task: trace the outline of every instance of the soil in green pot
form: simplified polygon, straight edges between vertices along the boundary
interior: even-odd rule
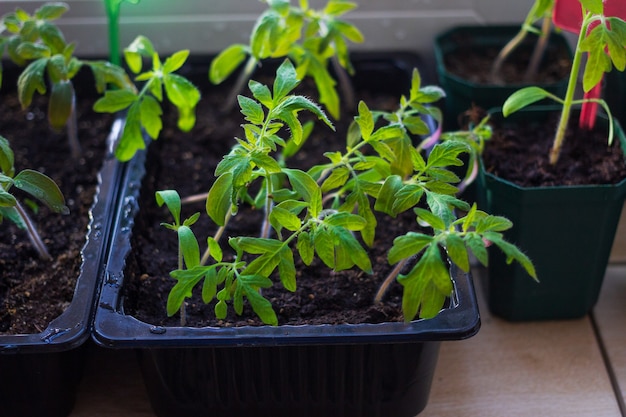
[[[503,64],[496,81],[491,77],[492,67],[497,56],[500,51],[500,47],[482,45],[477,47],[474,40],[471,36],[467,37],[459,35],[455,40],[460,47],[456,50],[445,55],[444,60],[447,70],[465,80],[479,84],[520,84],[529,82],[525,78],[525,73],[533,51],[534,43],[526,42],[514,51]],[[545,53],[536,75],[532,82],[541,83],[554,83],[564,79],[569,75],[571,60],[566,49],[549,47]]]
[[[106,140],[112,120],[112,116],[93,113],[91,106],[94,100],[81,100],[82,91],[78,89],[77,109],[79,128],[79,136],[84,156],[77,162],[72,161],[65,132],[52,132],[47,122],[47,99],[36,95],[32,105],[26,110],[22,110],[15,93],[9,90],[9,78],[5,77],[0,95],[0,134],[9,140],[15,154],[16,172],[28,168],[39,170],[54,179],[62,191],[71,214],[66,216],[50,212],[45,206],[41,205],[37,214],[31,214],[53,259],[49,262],[40,259],[25,233],[6,220],[0,226],[0,334],[38,333],[45,329],[50,321],[62,313],[71,302],[81,263],[80,253],[85,241],[90,210],[97,183],[97,176],[104,155]]]
[[[159,223],[172,221],[166,210],[156,207],[154,191],[171,188],[176,189],[182,197],[208,191],[214,178],[214,169],[221,158],[234,143],[233,136],[242,134],[242,116],[237,109],[225,115],[216,110],[224,101],[225,88],[214,88],[204,92],[198,111],[197,125],[190,134],[182,134],[174,128],[167,128],[162,137],[150,146],[147,159],[147,172],[144,178],[132,239],[132,250],[127,260],[125,298],[125,312],[147,323],[170,326],[179,326],[179,316],[167,317],[165,311],[167,296],[175,282],[168,273],[177,267],[177,242],[175,233],[162,227]],[[318,261],[308,267],[298,266],[298,287],[295,293],[288,292],[279,284],[262,292],[272,302],[280,324],[321,324],[402,321],[401,306],[401,287],[395,283],[385,297],[383,305],[374,305],[373,300],[380,284],[390,270],[386,257],[393,238],[418,227],[412,210],[400,219],[383,218],[379,222],[376,240],[371,252],[372,263],[376,271],[373,276],[358,270],[335,273]],[[337,134],[321,123],[305,146],[306,152],[291,162],[303,168],[325,160],[318,148],[329,150],[341,149],[345,141],[345,133],[354,113],[343,108],[343,121],[336,124]],[[229,316],[224,321],[215,319],[214,303],[204,304],[196,290],[193,298],[188,300],[186,313],[188,326],[233,326],[262,324],[246,304],[243,316],[235,316],[229,306]],[[229,225],[224,237],[247,233],[254,236],[259,235],[261,212],[241,209]],[[215,229],[204,212],[204,201],[183,207],[183,217],[202,211],[202,220],[192,226],[201,243]],[[399,97],[384,97],[375,103],[367,93],[360,93],[359,98],[363,98],[372,109],[393,109]],[[298,92],[316,98],[305,89]],[[172,127],[176,124],[171,120],[165,124]]]
[[[483,156],[486,171],[523,187],[554,186],[563,185],[615,184],[626,178],[626,165],[623,152],[616,138],[612,146],[608,146],[606,134],[597,128],[591,131],[578,128],[578,117],[571,117],[560,159],[556,165],[550,164],[548,158],[558,121],[558,113],[549,115],[547,123],[526,123],[510,127],[505,126],[494,129],[494,136],[486,144]]]

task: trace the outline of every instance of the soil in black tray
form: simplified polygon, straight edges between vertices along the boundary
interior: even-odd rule
[[[532,55],[534,44],[527,42],[516,49],[504,62],[495,80],[491,75],[492,67],[501,48],[494,46],[484,46],[476,47],[471,36],[463,38],[456,39],[460,46],[452,52],[445,55],[444,60],[447,70],[467,81],[478,84],[519,84],[531,82],[536,83],[553,83],[563,80],[569,75],[571,60],[566,49],[549,46],[535,76],[532,80],[525,79],[526,71]]]
[[[59,185],[70,211],[69,216],[52,213],[41,204],[38,212],[31,215],[53,259],[49,261],[40,260],[25,232],[6,220],[0,225],[0,334],[38,333],[45,329],[50,321],[62,313],[71,302],[77,277],[79,276],[81,260],[80,252],[85,242],[90,209],[97,184],[97,174],[101,166],[112,116],[94,113],[91,109],[94,99],[82,99],[84,91],[77,87],[77,97],[78,132],[83,154],[79,160],[72,161],[65,131],[53,132],[47,122],[47,99],[36,94],[32,105],[26,110],[22,110],[14,91],[10,90],[10,78],[6,74],[0,94],[0,134],[9,140],[15,155],[16,173],[26,168],[36,169],[49,176]]]
[[[615,184],[626,178],[626,166],[623,152],[616,137],[612,146],[608,145],[606,132],[596,128],[590,131],[578,128],[578,117],[571,117],[565,140],[559,160],[556,165],[551,165],[548,159],[558,121],[558,113],[549,116],[548,123],[529,122],[511,127],[495,128],[493,138],[486,143],[483,158],[486,171],[524,187],[606,184]]]
[[[161,226],[161,222],[172,222],[166,209],[156,207],[154,191],[172,188],[177,190],[182,197],[208,191],[214,178],[214,170],[221,157],[234,145],[234,136],[243,134],[243,119],[238,109],[224,115],[218,111],[228,88],[214,87],[204,93],[197,112],[197,125],[191,133],[183,134],[170,127],[175,125],[170,120],[162,137],[150,146],[147,158],[147,172],[143,182],[138,211],[132,237],[132,251],[127,260],[125,296],[125,312],[151,324],[179,326],[179,316],[167,317],[165,312],[168,293],[175,282],[168,273],[177,267],[177,238],[175,233]],[[393,237],[417,227],[413,211],[397,219],[381,218],[370,257],[377,273],[369,275],[359,270],[347,272],[333,272],[319,261],[310,266],[298,265],[297,290],[294,294],[287,291],[277,282],[272,289],[263,289],[263,295],[272,302],[280,324],[360,323],[367,322],[399,321],[403,319],[401,313],[401,288],[395,283],[386,296],[382,305],[374,305],[373,300],[380,284],[390,270],[386,257]],[[316,126],[301,155],[295,157],[291,164],[304,169],[317,162],[325,162],[322,151],[342,149],[348,124],[355,112],[343,108],[342,122],[336,123],[337,133],[320,123]],[[215,320],[214,303],[203,304],[198,287],[187,304],[187,326],[219,325],[223,326],[262,325],[246,303],[242,317],[235,316],[230,305],[227,320]],[[224,237],[246,234],[258,237],[262,212],[242,208],[229,224]],[[192,226],[199,241],[203,242],[216,230],[204,212],[204,202],[183,207],[183,217],[202,211],[202,220]],[[376,103],[368,92],[358,92],[358,98],[364,99],[372,109],[394,109],[400,96],[382,96]],[[303,84],[297,92],[317,99]]]

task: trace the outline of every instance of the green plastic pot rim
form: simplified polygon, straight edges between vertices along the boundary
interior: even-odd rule
[[[597,189],[599,193],[606,191],[618,189],[624,187],[624,193],[620,194],[620,198],[623,199],[626,193],[626,177],[617,183],[611,184],[592,184],[570,185],[547,186],[527,187],[521,186],[485,170],[483,161],[481,157],[479,166],[481,173],[485,176],[505,185],[520,192],[526,192],[531,191],[539,193],[553,193],[557,190],[565,192],[567,191],[586,190]],[[539,106],[533,106],[520,110],[520,112],[551,112],[560,111],[560,106],[554,105],[547,105]],[[626,134],[623,130],[619,121],[614,118],[615,128],[615,136],[625,136]],[[497,115],[501,116],[502,111],[502,107],[496,107],[488,110],[489,116]],[[607,116],[603,113],[599,111],[598,115],[599,119],[608,120]],[[626,149],[622,148],[626,159]],[[626,142],[620,141],[621,144]],[[616,137],[614,140],[618,140]]]
[[[491,84],[477,83],[469,81],[449,71],[445,65],[444,54],[442,46],[447,37],[456,32],[469,31],[484,29],[486,34],[490,31],[506,30],[513,29],[512,37],[519,29],[521,25],[465,25],[454,27],[443,32],[435,37],[434,46],[434,52],[436,64],[439,73],[444,75],[450,81],[473,88],[479,88],[485,90],[498,90],[504,87],[511,88],[522,88],[531,85],[536,85],[536,83],[529,82],[513,83],[508,83],[503,85]],[[568,48],[570,56],[573,59],[573,54],[566,39],[559,33],[553,32],[552,36],[562,40]],[[562,79],[545,85],[552,85],[567,84],[568,76]]]
[[[626,178],[619,182],[614,184],[598,184],[574,185],[552,186],[524,187],[505,179],[499,177],[485,170],[481,160],[480,169],[486,177],[492,178],[495,181],[505,184],[510,187],[519,190],[520,192],[532,190],[538,192],[554,192],[554,190],[568,190],[591,189],[615,189],[623,187],[626,183]]]

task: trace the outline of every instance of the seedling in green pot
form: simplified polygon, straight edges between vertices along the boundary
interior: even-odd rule
[[[622,72],[626,67],[626,21],[616,16],[605,16],[605,3],[601,0],[581,0],[580,4],[582,11],[582,22],[578,38],[566,93],[564,98],[557,97],[541,88],[534,86],[524,88],[513,93],[505,102],[503,108],[503,113],[505,117],[527,106],[545,98],[553,100],[562,106],[561,115],[549,157],[552,164],[557,164],[560,155],[573,106],[594,103],[600,104],[607,114],[609,123],[608,144],[612,143],[614,132],[614,121],[610,110],[606,102],[599,97],[586,97],[574,100],[580,70],[583,63],[583,53],[590,54],[583,69],[583,90],[588,93],[599,84],[605,72],[609,72],[613,67]],[[593,113],[591,117],[596,118]]]
[[[167,311],[170,316],[184,309],[185,299],[191,296],[193,288],[202,284],[202,299],[208,303],[215,299],[215,317],[225,318],[230,303],[237,315],[242,313],[245,299],[265,324],[277,325],[278,319],[270,300],[264,297],[263,289],[271,287],[277,279],[288,292],[297,289],[296,254],[306,266],[316,259],[334,271],[356,268],[372,274],[372,263],[366,249],[374,244],[377,223],[375,211],[393,218],[411,209],[424,230],[432,229],[432,234],[413,232],[397,237],[389,253],[389,264],[400,264],[385,282],[376,301],[382,301],[386,286],[396,278],[404,287],[403,308],[405,321],[436,316],[454,289],[442,250],[447,251],[449,259],[465,271],[469,271],[469,253],[473,254],[483,263],[487,263],[486,242],[493,243],[526,268],[530,275],[536,276],[532,264],[521,251],[503,239],[501,232],[512,226],[508,220],[481,212],[456,197],[458,177],[447,168],[464,164],[458,157],[469,149],[462,136],[433,144],[429,137],[410,147],[406,139],[429,131],[419,116],[437,112],[426,107],[442,95],[441,89],[421,86],[419,74],[415,71],[409,98],[401,97],[398,112],[376,112],[360,101],[355,122],[346,139],[345,152],[324,152],[328,162],[310,167],[307,171],[290,167],[288,158],[282,159],[278,156],[290,142],[300,143],[304,135],[298,116],[301,111],[310,112],[328,126],[333,126],[320,108],[309,99],[292,93],[300,80],[293,64],[286,59],[277,71],[273,89],[255,81],[248,82],[253,98],[239,96],[239,103],[245,119],[244,135],[217,166],[215,180],[206,198],[206,212],[219,229],[207,239],[204,254],[192,228],[200,213],[185,218],[181,213],[181,199],[175,190],[163,190],[156,193],[157,204],[167,206],[175,221],[164,226],[178,232],[179,262],[171,276],[177,281],[168,296]],[[264,221],[257,236],[230,236],[226,245],[221,240],[229,223],[245,203],[264,208]],[[468,212],[458,219],[457,210]],[[410,272],[401,275],[406,265]]]
[[[176,52],[162,62],[149,39],[143,36],[138,36],[124,51],[126,62],[131,71],[136,75],[135,80],[144,83],[140,91],[133,89],[122,89],[106,91],[104,96],[97,101],[94,106],[94,111],[115,113],[123,110],[127,110],[125,125],[115,151],[116,157],[123,161],[130,160],[138,150],[145,148],[143,129],[153,139],[157,139],[162,128],[162,114],[161,103],[164,97],[163,90],[171,103],[175,105],[178,111],[178,127],[183,131],[189,131],[195,125],[195,108],[200,99],[200,92],[188,79],[174,73],[184,65],[189,54],[188,49]],[[148,59],[152,65],[149,70],[142,72],[144,58]]]
[[[545,51],[552,28],[552,14],[554,7],[554,0],[535,0],[519,31],[501,50],[495,60],[491,70],[491,78],[497,82],[503,64],[511,55],[524,41],[530,33],[536,34],[538,38],[523,79],[527,81],[531,81],[537,73],[538,68]],[[542,22],[539,30],[534,25],[538,21]]]
[[[241,44],[234,44],[225,49],[212,61],[209,73],[210,81],[219,85],[245,61],[245,65],[223,109],[228,111],[234,106],[236,98],[260,62],[269,58],[281,58],[288,57],[295,63],[299,78],[311,75],[317,87],[321,102],[335,119],[339,119],[339,96],[335,88],[336,82],[330,72],[328,63],[331,62],[341,83],[344,99],[349,107],[352,108],[353,95],[346,72],[352,73],[353,69],[348,56],[347,41],[362,42],[364,37],[355,26],[339,17],[357,7],[356,3],[343,0],[330,0],[322,10],[310,9],[307,0],[299,0],[299,7],[292,6],[290,0],[264,0],[268,5],[268,9],[259,16],[251,33],[249,45]]]
[[[13,188],[18,189],[27,193],[47,206],[54,212],[68,214],[69,210],[65,205],[64,197],[55,182],[45,175],[35,170],[25,169],[16,174],[14,164],[14,154],[7,139],[0,135],[0,224],[4,218],[14,223],[20,228],[26,231],[33,245],[41,258],[47,260],[51,259],[46,247],[39,234],[35,225],[28,215],[27,211],[12,192]]]

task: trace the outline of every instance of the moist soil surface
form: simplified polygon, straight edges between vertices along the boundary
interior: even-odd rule
[[[6,71],[0,96],[0,134],[9,140],[15,155],[16,173],[26,168],[35,169],[49,176],[59,185],[70,211],[69,216],[51,212],[47,207],[40,205],[37,213],[30,213],[52,258],[52,262],[41,260],[24,232],[5,219],[0,228],[0,334],[15,334],[38,333],[45,329],[50,321],[62,313],[72,300],[75,284],[80,272],[81,250],[85,243],[89,214],[97,184],[97,176],[105,151],[105,144],[112,119],[110,115],[95,114],[90,108],[94,100],[81,98],[88,89],[83,90],[80,85],[75,83],[77,90],[78,133],[83,153],[79,160],[72,160],[65,131],[57,132],[51,130],[47,122],[47,99],[36,94],[32,106],[23,111],[11,86],[10,72]],[[16,195],[27,198],[17,190]]]
[[[612,146],[608,146],[606,130],[601,128],[602,123],[598,120],[593,130],[579,129],[577,113],[571,117],[559,161],[553,166],[548,159],[558,120],[558,113],[552,113],[541,122],[536,119],[515,125],[507,124],[496,125],[492,139],[486,143],[483,158],[486,171],[523,187],[588,185],[607,184],[615,184],[626,178],[626,166],[623,152],[616,137]]]
[[[175,282],[168,274],[177,267],[177,235],[159,224],[172,221],[167,211],[157,207],[154,198],[155,191],[174,188],[182,197],[207,192],[212,184],[216,164],[235,142],[233,137],[242,135],[243,118],[238,109],[225,113],[218,110],[223,103],[228,88],[219,86],[205,90],[197,112],[197,126],[189,133],[181,133],[173,127],[174,121],[167,122],[162,138],[150,145],[147,158],[147,172],[144,178],[139,203],[140,209],[136,217],[132,237],[132,250],[126,261],[125,280],[125,312],[145,322],[158,325],[176,326],[180,323],[178,314],[169,318],[165,315],[167,295]],[[359,270],[334,272],[316,260],[311,266],[297,265],[297,289],[295,294],[285,290],[274,276],[274,287],[263,290],[263,296],[270,300],[278,317],[279,324],[324,324],[402,321],[400,284],[392,285],[381,305],[372,303],[378,288],[390,269],[386,257],[386,253],[394,237],[416,229],[415,215],[411,212],[396,219],[381,217],[370,256],[375,271],[372,276]],[[344,108],[342,122],[336,124],[336,134],[322,123],[317,124],[302,153],[288,163],[304,169],[317,162],[326,162],[322,152],[341,149],[347,128],[346,120],[351,120],[354,112]],[[186,306],[187,326],[234,326],[262,324],[245,302],[243,316],[236,316],[229,302],[229,316],[224,320],[214,319],[214,302],[206,304],[200,299],[200,288],[196,288]],[[224,237],[242,235],[258,236],[262,213],[242,206],[229,224]],[[183,218],[197,212],[202,212],[201,220],[192,227],[201,243],[216,230],[204,211],[204,202],[183,206]],[[357,91],[357,97],[366,101],[370,107],[388,110],[393,109],[400,95],[374,96],[366,91]],[[296,92],[317,100],[310,87],[303,83]],[[204,75],[197,85],[206,85]],[[266,84],[270,80],[252,77]]]
[[[444,62],[447,70],[463,79],[476,84],[521,84],[532,83],[549,84],[564,80],[569,74],[571,60],[567,50],[551,43],[547,47],[537,72],[534,77],[526,79],[526,70],[532,55],[534,45],[531,40],[525,42],[512,52],[502,65],[501,69],[495,78],[491,75],[493,65],[500,51],[500,47],[492,46],[476,46],[476,40],[471,36],[459,37],[455,40],[459,46],[454,52],[447,53],[444,57]],[[528,38],[537,39],[532,34]]]

